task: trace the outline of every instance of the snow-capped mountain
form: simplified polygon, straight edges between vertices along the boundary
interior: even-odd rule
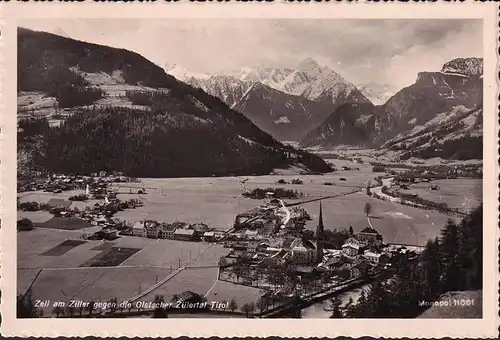
[[[366,84],[360,84],[356,86],[363,95],[367,98],[375,105],[382,105],[386,103],[388,99],[389,99],[398,91],[394,87],[388,84],[380,84],[373,82]]]
[[[171,75],[177,79],[184,82],[189,82],[192,78],[201,79],[208,79],[210,76],[206,74],[200,73],[194,73],[189,71],[180,65],[174,64],[173,65],[165,64],[163,68],[166,72],[166,73]]]
[[[332,112],[339,106],[345,103],[370,102],[352,83],[347,81],[337,73],[325,66],[320,66],[313,58],[306,58],[298,64],[295,69],[279,68],[246,67],[223,75],[197,76],[178,66],[165,68],[168,73],[185,82],[223,100],[228,105],[243,113],[261,128],[282,140],[293,140],[297,141],[303,138],[307,132],[316,127]]]
[[[439,72],[420,72],[414,84],[399,91],[382,106],[362,105],[349,103],[341,106],[316,129],[311,131],[302,142],[302,146],[333,146],[341,144],[361,145],[386,148],[403,152],[402,158],[414,156],[429,157],[436,155],[452,158],[461,157],[469,158],[480,157],[482,148],[482,59],[476,58],[456,59],[446,63]]]

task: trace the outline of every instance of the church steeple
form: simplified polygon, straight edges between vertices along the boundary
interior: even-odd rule
[[[320,204],[319,219],[316,231],[317,246],[316,248],[317,252],[316,257],[317,262],[322,262],[323,252],[324,232],[324,228],[322,212],[322,203],[320,200]]]
[[[322,211],[322,203],[320,200],[320,206],[319,219],[317,231],[318,232],[322,234],[324,230],[323,220]]]

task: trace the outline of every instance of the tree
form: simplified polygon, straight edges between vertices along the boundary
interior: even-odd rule
[[[87,307],[87,309],[89,313],[89,317],[91,317],[95,306],[95,302],[93,301],[91,301]]]
[[[349,237],[353,237],[354,235],[353,227],[350,225],[349,228]]]
[[[256,307],[254,302],[251,302],[249,308],[250,306],[250,313],[253,314],[254,310],[255,312]]]
[[[441,233],[441,251],[443,258],[444,270],[443,287],[444,291],[453,291],[462,288],[463,281],[462,273],[458,259],[459,237],[458,228],[454,221],[449,218]]]
[[[245,313],[245,314],[248,319],[249,314],[252,310],[252,309],[249,303],[245,303],[241,308],[241,311]]]
[[[364,207],[364,211],[367,217],[369,217],[372,212],[372,205],[368,202],[367,202]]]
[[[111,313],[115,313],[115,312],[117,309],[118,305],[118,301],[116,297],[113,298],[108,301],[110,310]]]
[[[156,295],[154,299],[155,309],[153,314],[153,318],[166,318],[167,315],[166,314],[165,308],[163,306],[165,300],[163,295]]]
[[[426,245],[425,249],[422,255],[422,262],[423,268],[426,287],[426,294],[428,299],[432,299],[436,297],[441,291],[441,281],[442,263],[440,246],[440,242],[438,238],[434,240],[429,240]]]
[[[17,318],[34,318],[38,317],[41,310],[35,307],[35,303],[33,299],[31,289],[29,289],[24,296],[20,294],[17,297]]]
[[[340,309],[340,306],[341,302],[339,298],[333,298],[331,301],[330,307],[332,312],[332,314],[330,318],[342,318],[342,313]]]
[[[266,297],[262,296],[257,300],[256,307],[259,309],[260,313],[263,313],[264,310],[266,310],[269,304],[269,300]]]
[[[67,305],[65,309],[65,313],[69,318],[73,317],[76,311],[76,308],[72,306],[68,305],[68,307]]]
[[[228,308],[233,312],[238,308],[237,304],[234,298],[229,302],[229,304]]]
[[[60,306],[55,306],[52,310],[52,314],[55,314],[58,319],[61,314],[64,314],[64,308]]]

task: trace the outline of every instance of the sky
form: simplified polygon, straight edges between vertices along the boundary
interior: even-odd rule
[[[372,82],[389,85],[399,88],[410,85],[416,80],[418,71],[439,71],[444,63],[457,57],[482,57],[483,49],[482,21],[471,19],[275,19],[71,19],[50,20],[29,19],[19,23],[22,27],[64,35],[79,40],[128,49],[138,53],[161,66],[177,64],[195,73],[229,73],[245,67],[265,67],[294,68],[305,58],[313,58],[321,65],[328,66],[354,84],[366,84]]]

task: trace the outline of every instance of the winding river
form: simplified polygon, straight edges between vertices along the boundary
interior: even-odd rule
[[[328,318],[331,316],[330,307],[330,300],[328,299],[321,302],[316,303],[306,308],[302,309],[302,318]],[[346,292],[339,294],[337,298],[341,299],[341,306],[345,306],[348,302],[352,296],[353,301],[357,301],[357,300],[361,295],[362,290],[368,288],[370,284],[367,284],[362,286]]]

